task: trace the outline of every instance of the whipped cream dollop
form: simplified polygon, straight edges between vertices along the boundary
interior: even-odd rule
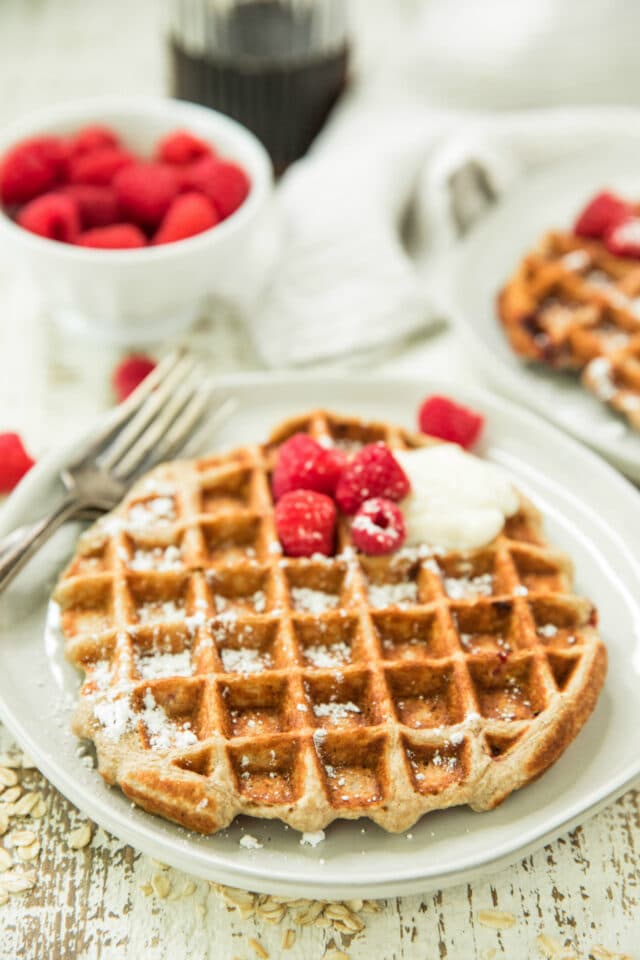
[[[516,513],[520,503],[518,495],[508,477],[500,468],[465,452],[455,444],[445,443],[410,451],[394,451],[394,455],[406,473],[411,483],[412,493],[401,503],[407,526],[407,545],[414,546],[426,544],[436,548],[463,550],[478,548],[488,544],[501,531],[506,518]]]

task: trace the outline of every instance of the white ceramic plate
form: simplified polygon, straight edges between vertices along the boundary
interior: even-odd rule
[[[628,427],[622,419],[581,386],[577,377],[525,364],[512,352],[497,318],[495,297],[523,255],[546,230],[570,228],[575,216],[592,195],[604,187],[610,187],[629,197],[640,197],[640,143],[635,139],[621,140],[617,137],[616,142],[595,153],[579,154],[549,166],[520,182],[470,234],[455,257],[448,294],[452,312],[465,333],[472,349],[492,385],[544,415],[594,448],[636,481],[640,481],[640,434]]]
[[[640,500],[636,491],[604,462],[539,419],[491,395],[415,380],[302,377],[277,380],[246,376],[230,382],[240,402],[238,411],[219,437],[219,447],[262,438],[281,418],[317,406],[413,425],[418,400],[433,389],[448,390],[486,413],[488,423],[482,451],[492,460],[506,467],[545,513],[550,540],[568,551],[576,560],[578,589],[594,600],[600,609],[602,630],[610,652],[610,672],[596,711],[579,737],[550,772],[490,813],[478,814],[463,808],[428,815],[406,835],[389,835],[367,822],[337,822],[328,828],[325,842],[314,848],[299,845],[299,834],[276,823],[244,820],[212,838],[201,837],[133,808],[118,790],[106,787],[97,773],[81,764],[67,724],[80,678],[64,661],[58,642],[45,643],[43,629],[47,599],[58,571],[72,551],[76,530],[64,529],[0,598],[0,716],[54,784],[99,824],[144,852],[194,874],[253,890],[323,897],[397,895],[455,883],[512,861],[573,825],[624,788],[640,771],[640,758],[635,739],[640,699],[640,572],[632,550],[640,544]],[[34,469],[0,515],[0,533],[33,517],[53,501],[58,454]],[[265,844],[261,850],[246,850],[238,844],[244,830]]]

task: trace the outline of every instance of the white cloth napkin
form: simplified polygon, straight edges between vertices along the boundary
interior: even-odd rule
[[[583,107],[519,110],[558,102],[626,102],[639,95],[640,65],[628,32],[640,24],[640,8],[631,10],[620,0],[571,0],[564,6],[548,0],[487,0],[479,8],[475,0],[461,0],[454,17],[444,0],[424,4],[403,0],[401,15],[395,3],[386,25],[376,24],[377,45],[369,57],[375,65],[339,109],[306,158],[294,165],[277,188],[284,229],[284,244],[269,286],[249,324],[257,351],[268,366],[305,364],[331,358],[346,358],[427,331],[444,316],[437,283],[437,258],[519,177],[571,152],[578,154],[604,142],[608,132],[640,130],[640,115],[633,108]],[[412,227],[410,245],[404,228],[408,212]],[[511,112],[489,113],[488,106]]]
[[[269,366],[304,364],[330,358],[346,357],[403,340],[442,321],[446,313],[434,268],[459,237],[520,178],[561,157],[584,154],[606,142],[610,133],[640,137],[640,111],[633,108],[582,108],[528,111],[489,117],[437,113],[415,107],[382,121],[379,111],[350,118],[343,131],[290,171],[280,189],[280,203],[286,226],[285,242],[277,269],[251,327],[258,351]],[[401,217],[410,205],[413,224],[411,254],[401,239]],[[361,143],[367,143],[368,161],[363,165]]]

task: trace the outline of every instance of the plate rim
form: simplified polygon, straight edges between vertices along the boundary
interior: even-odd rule
[[[582,428],[574,423],[562,421],[554,415],[553,406],[521,380],[518,366],[513,366],[494,352],[486,342],[456,293],[461,276],[468,274],[470,252],[485,232],[490,232],[495,221],[506,206],[516,203],[533,186],[558,172],[567,171],[575,160],[575,154],[560,157],[517,181],[497,201],[494,207],[465,235],[457,248],[453,250],[445,271],[444,298],[454,327],[459,330],[469,349],[475,351],[486,374],[492,376],[492,383],[503,395],[517,404],[533,410],[562,432],[565,432],[623,472],[635,483],[640,483],[640,457],[630,456],[611,446],[606,439],[591,437],[587,424]],[[610,157],[614,152],[608,144],[597,152]],[[612,424],[619,422],[621,417],[609,409]],[[536,242],[538,234],[531,238],[529,246],[521,252],[520,257]],[[494,310],[493,318],[497,331],[500,332],[499,318]],[[525,364],[514,353],[513,358],[520,366]],[[575,390],[581,392],[585,390],[576,383]],[[498,283],[508,280],[508,273]],[[636,143],[636,148],[640,154],[640,146]],[[514,256],[513,270],[517,262]],[[603,183],[608,177],[603,175]],[[553,229],[553,223],[547,229]]]
[[[542,829],[534,825],[516,841],[509,839],[493,849],[490,857],[480,851],[463,864],[443,871],[424,862],[394,873],[389,878],[361,884],[350,882],[342,884],[333,876],[310,882],[305,878],[275,879],[252,861],[228,863],[228,854],[213,854],[209,851],[194,859],[191,849],[182,851],[174,837],[163,837],[154,830],[152,815],[144,824],[128,822],[121,811],[110,808],[100,796],[90,794],[47,755],[24,729],[20,719],[7,709],[0,695],[0,719],[38,763],[39,768],[62,794],[83,810],[88,804],[92,810],[89,816],[116,836],[151,856],[162,858],[178,868],[196,875],[246,887],[261,892],[286,893],[295,884],[304,888],[310,895],[330,899],[359,894],[383,897],[442,888],[500,869],[548,842],[589,817],[626,790],[640,774],[640,754],[635,764],[627,764],[617,777],[596,789],[585,806],[576,803]],[[453,390],[479,405],[498,406],[511,418],[519,419],[551,434],[552,438],[579,451],[610,486],[618,487],[622,496],[636,498],[640,495],[631,483],[595,452],[536,414],[500,394],[476,386],[420,377],[416,374],[401,376],[382,372],[372,376],[343,372],[269,373],[233,373],[217,379],[220,388],[265,389],[282,388],[303,390],[311,378],[317,384],[358,384],[374,391],[376,383],[410,390],[418,386],[422,389]],[[41,478],[56,471],[78,441],[48,454],[27,476],[0,511],[0,531],[17,514],[28,506]],[[606,526],[615,530],[607,519]]]

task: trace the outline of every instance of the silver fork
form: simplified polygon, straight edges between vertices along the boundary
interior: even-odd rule
[[[184,447],[207,412],[216,425],[229,413],[233,404],[230,399],[213,404],[211,386],[198,375],[198,366],[194,358],[184,351],[176,351],[165,358],[124,403],[117,407],[101,429],[59,474],[67,494],[56,507],[43,519],[10,534],[0,545],[0,591],[4,589],[31,557],[65,521],[83,515],[100,513],[113,509],[136,478],[153,465],[176,456]]]

